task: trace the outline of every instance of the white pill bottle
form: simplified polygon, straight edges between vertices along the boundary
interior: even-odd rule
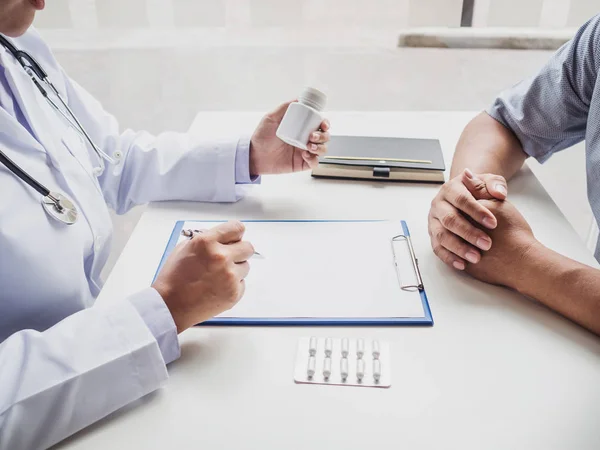
[[[322,114],[326,103],[327,98],[325,94],[315,88],[307,87],[300,95],[297,102],[291,103],[286,112],[276,132],[277,137],[283,141],[295,147],[306,150],[311,133],[319,129],[320,125],[324,118]]]

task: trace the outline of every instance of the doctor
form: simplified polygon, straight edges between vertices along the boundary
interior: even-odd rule
[[[167,379],[166,364],[179,357],[178,333],[232,307],[242,295],[253,245],[242,240],[244,227],[236,222],[221,225],[178,246],[152,287],[104,305],[92,306],[102,286],[100,272],[108,257],[112,230],[107,204],[121,214],[136,204],[173,199],[226,202],[239,199],[238,185],[254,182],[259,175],[309,169],[326,150],[329,124],[324,120],[320,132],[313,133],[308,153],[284,144],[274,134],[288,104],[282,105],[262,120],[251,139],[236,138],[228,142],[205,142],[198,136],[170,133],[153,136],[146,132],[120,131],[116,120],[89,94],[66,75],[36,31],[30,28],[36,11],[44,8],[44,0],[0,0],[0,32],[8,38],[0,49],[0,192],[0,417],[0,449],[45,449],[127,404],[159,388]],[[21,63],[22,50],[37,60],[56,90],[34,77],[55,105],[50,104]]]

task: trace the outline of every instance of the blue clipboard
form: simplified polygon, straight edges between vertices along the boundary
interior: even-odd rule
[[[256,318],[216,317],[197,326],[433,326],[434,322],[425,288],[420,293],[424,313],[423,317],[414,317],[356,318]],[[177,221],[174,227],[154,277],[155,279],[170,254],[178,243],[183,226],[186,221]],[[242,220],[242,222],[361,222],[379,222],[364,220]],[[409,229],[405,221],[401,221],[404,235],[410,237]],[[201,220],[205,222],[223,223],[223,220]]]

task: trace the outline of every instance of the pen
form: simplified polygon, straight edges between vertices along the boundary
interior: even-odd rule
[[[410,163],[421,164],[432,164],[432,161],[428,160],[405,159],[397,158],[389,158],[367,157],[339,156],[324,156],[323,159],[328,160],[341,160],[358,161],[362,160],[369,161],[378,161],[383,163],[388,162]]]
[[[194,236],[195,232],[199,234],[204,232],[204,230],[198,230],[184,229],[181,231],[181,235],[186,237],[190,239]],[[264,256],[258,252],[254,251],[254,255],[259,257],[264,258]]]

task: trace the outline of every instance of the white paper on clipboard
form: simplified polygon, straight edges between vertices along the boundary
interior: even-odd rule
[[[397,221],[343,222],[244,222],[246,229],[244,240],[249,240],[263,257],[250,259],[251,270],[246,280],[246,292],[239,304],[218,317],[255,318],[420,318],[425,316],[420,292],[400,289],[400,284],[416,283],[415,271],[406,242],[392,242],[393,237],[403,233],[402,224]],[[216,222],[184,222],[183,229],[208,229],[214,227]],[[396,247],[397,270],[393,259],[392,244]],[[180,240],[188,239],[181,235]]]

